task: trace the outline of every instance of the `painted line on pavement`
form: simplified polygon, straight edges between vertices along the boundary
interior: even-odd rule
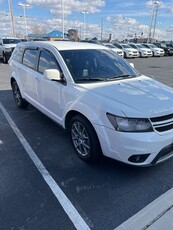
[[[151,226],[160,218],[170,210],[173,206],[173,188],[163,194],[148,205],[136,214],[130,218],[126,221],[116,228],[113,230],[147,230]]]
[[[53,193],[58,200],[64,210],[76,228],[76,229],[81,230],[87,230],[91,229],[89,227],[84,220],[70,201],[49,173],[35,153],[16,125],[2,104],[0,102],[0,109],[4,115],[9,124],[18,138],[22,145],[33,162],[42,176],[45,181],[50,188]]]

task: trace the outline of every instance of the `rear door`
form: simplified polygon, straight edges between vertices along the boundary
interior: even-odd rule
[[[35,105],[39,104],[38,103],[38,99],[37,82],[37,73],[36,68],[38,60],[38,48],[36,47],[29,47],[25,49],[23,56],[23,65],[21,65],[20,74],[20,78],[22,83],[24,95],[24,99],[25,98],[30,102]]]

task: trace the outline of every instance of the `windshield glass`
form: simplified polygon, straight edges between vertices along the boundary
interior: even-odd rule
[[[156,45],[152,44],[148,45],[152,48],[158,48]]]
[[[135,77],[139,75],[135,69],[130,66],[130,64],[120,57],[114,52],[110,50],[104,49],[92,49],[88,50],[84,49],[85,50],[64,50],[59,52],[62,56],[75,82],[92,81],[103,81],[121,78],[130,77]]]
[[[136,44],[137,47],[140,48],[146,48],[144,46],[140,44]]]
[[[121,45],[125,48],[133,48],[131,46],[126,44],[127,45]]]
[[[104,45],[107,47],[112,48],[117,48],[112,44],[105,44],[103,42],[103,46]]]
[[[22,41],[19,39],[3,39],[3,44],[16,44],[20,42]]]

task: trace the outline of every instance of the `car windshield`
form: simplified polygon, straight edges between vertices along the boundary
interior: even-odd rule
[[[140,48],[146,48],[144,46],[140,44],[136,44],[137,47]]]
[[[3,39],[3,44],[16,44],[20,42],[22,41],[19,39]]]
[[[166,44],[165,43],[161,43],[161,47],[167,48]]]
[[[112,44],[105,44],[103,42],[103,46],[104,45],[107,47],[112,48],[117,48]]]
[[[62,56],[75,82],[86,82],[91,81],[89,82],[100,81],[105,81],[112,80],[121,79],[129,77],[137,77],[139,74],[135,69],[130,66],[130,64],[120,57],[114,52],[110,50],[106,49],[85,49],[81,50],[64,50],[59,52]]]
[[[122,44],[123,47],[126,48],[133,48],[131,46],[126,44],[127,45]]]
[[[148,45],[152,48],[158,48],[156,45],[152,44]]]

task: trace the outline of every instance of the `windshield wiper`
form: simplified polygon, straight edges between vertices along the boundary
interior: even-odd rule
[[[105,79],[103,78],[92,78],[88,77],[90,78],[79,78],[75,79],[75,82],[86,81],[105,81]]]
[[[116,80],[127,78],[135,77],[135,75],[125,74],[124,75],[120,75],[109,78],[106,80],[115,80],[118,79]]]

